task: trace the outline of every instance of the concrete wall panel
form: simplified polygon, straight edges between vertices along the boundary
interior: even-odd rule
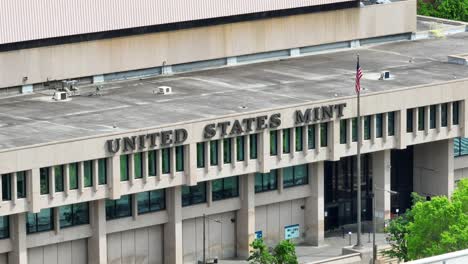
[[[66,242],[39,247],[32,248],[28,249],[28,263],[35,264],[55,264],[53,263],[62,264],[87,264],[87,243],[86,239],[81,239],[79,240]]]

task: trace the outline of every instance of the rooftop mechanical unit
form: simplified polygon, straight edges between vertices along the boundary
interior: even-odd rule
[[[68,99],[68,95],[67,92],[55,92],[53,96],[53,99],[57,101],[63,101]]]

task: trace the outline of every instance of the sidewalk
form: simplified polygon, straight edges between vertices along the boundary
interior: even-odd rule
[[[325,238],[323,244],[318,247],[303,245],[300,244],[296,246],[296,251],[299,261],[299,263],[304,264],[308,263],[327,259],[335,257],[342,255],[342,248],[348,246],[349,246],[349,235],[346,235],[344,240],[341,235],[333,235]],[[362,237],[362,242],[364,247],[372,248],[372,233],[371,235],[369,244],[369,238],[366,232]],[[379,246],[387,244],[385,240],[385,234],[379,232],[376,236],[376,242]],[[227,264],[245,264],[249,262],[243,260],[220,260],[219,264],[220,263]],[[352,245],[356,244],[356,235],[354,232],[351,236]]]

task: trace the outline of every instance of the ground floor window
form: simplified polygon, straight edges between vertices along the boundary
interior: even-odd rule
[[[10,234],[9,229],[9,216],[0,216],[0,239],[10,238],[9,237]]]
[[[165,208],[165,191],[164,189],[162,190],[157,190],[139,193],[137,195],[138,209],[138,213],[141,214],[157,211],[164,210]]]
[[[304,165],[299,165],[285,168],[281,169],[283,170],[283,186],[284,188],[296,186],[301,185],[308,184],[308,165],[306,164],[302,164]]]
[[[46,208],[48,209],[43,209],[38,213],[27,213],[27,219],[26,223],[27,233],[33,233],[46,231],[53,230],[54,226],[53,215],[53,209],[51,208]]]
[[[206,182],[200,182],[195,186],[182,186],[182,206],[187,206],[195,204],[205,203],[206,201]]]
[[[126,196],[121,196],[121,198],[117,200],[106,200],[106,219],[109,220],[114,219],[131,216],[132,214],[132,199],[131,195],[124,195]]]
[[[239,178],[238,176],[234,176],[232,177],[224,178],[212,181],[212,197],[213,201],[221,200],[239,196],[239,183],[238,185]]]
[[[59,213],[60,227],[63,228],[68,227],[85,224],[89,224],[89,207],[87,202],[83,203],[82,203],[67,205],[59,207]]]
[[[277,188],[277,170],[272,170],[268,173],[256,173],[255,176],[255,191],[256,193],[274,190],[278,189]]]
[[[454,141],[454,155],[455,157],[460,156],[468,155],[468,138],[455,138]]]

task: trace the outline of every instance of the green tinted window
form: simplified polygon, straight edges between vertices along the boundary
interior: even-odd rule
[[[245,142],[245,138],[244,136],[240,136],[236,138],[236,144],[237,148],[236,150],[237,160],[240,161],[244,161],[245,159],[245,150],[244,146]]]
[[[170,173],[170,163],[171,163],[170,159],[171,153],[171,149],[169,148],[165,148],[161,150],[162,160],[162,173],[165,174]]]
[[[381,138],[383,135],[383,114],[377,114],[376,117],[375,121],[376,123],[376,136],[377,138]]]
[[[452,120],[454,125],[458,125],[459,123],[459,118],[460,106],[460,102],[458,101],[454,102],[453,101],[452,108],[453,106],[452,116],[453,120]]]
[[[223,139],[223,160],[225,164],[227,164],[231,163],[232,158],[231,157],[232,151],[231,146],[232,148],[231,138],[225,138],[227,139]]]
[[[268,173],[256,173],[255,176],[255,193],[269,191],[278,189],[277,188],[277,170],[272,170]]]
[[[41,168],[40,171],[40,194],[48,194],[49,192],[49,168]]]
[[[121,155],[120,158],[120,180],[123,181],[128,181],[129,179],[129,155]]]
[[[11,174],[3,174],[2,176],[1,174],[2,186],[2,199],[3,201],[7,200],[11,200]],[[42,177],[41,180],[41,195],[43,186],[42,181]],[[44,188],[47,187],[49,186],[45,186]]]
[[[156,150],[152,150],[148,152],[148,176],[156,176],[157,160],[157,154]]]
[[[389,112],[388,115],[388,135],[390,136],[394,136],[395,132],[395,112]]]
[[[430,118],[430,127],[431,129],[436,128],[436,116],[437,112],[436,109],[436,105],[431,105],[430,108],[429,112]]]
[[[92,186],[93,174],[93,161],[85,161],[83,165],[84,173],[83,171],[84,181],[84,187],[88,187]]]
[[[176,171],[181,172],[179,171],[184,171],[184,146],[178,146],[175,148],[176,154]]]
[[[407,109],[407,132],[413,132],[413,109]]]
[[[283,153],[290,153],[291,148],[290,146],[291,138],[290,129],[283,129],[282,131],[283,135],[282,139],[283,141]]]
[[[59,165],[54,167],[55,181],[55,192],[63,192],[64,190],[64,167],[63,165]]]
[[[328,146],[328,123],[321,123],[320,126],[320,146],[322,147],[324,147]]]
[[[17,172],[17,198],[26,198],[26,172],[24,171],[19,171],[21,172]],[[1,230],[0,231],[0,239],[1,237]],[[1,224],[0,223],[0,227],[1,229]]]
[[[0,216],[0,239],[2,239],[9,238],[10,232],[9,220],[9,216]]]
[[[43,209],[38,213],[27,213],[26,221],[27,233],[33,233],[46,231],[53,230],[54,226],[53,215],[53,209],[51,208],[46,208],[48,209]]]
[[[291,167],[283,168],[283,185],[285,188],[295,186],[301,185],[308,184],[308,165],[306,164],[302,164],[304,165],[300,165]]]
[[[182,205],[185,206],[202,203],[206,203],[206,182],[200,182],[195,186],[182,186]]]
[[[135,153],[133,156],[134,160],[134,178],[138,179],[143,177],[143,163],[142,154],[140,151],[139,153]]]
[[[365,116],[364,119],[364,140],[369,140],[371,136],[371,116]]]
[[[316,129],[315,125],[309,125],[307,130],[308,136],[308,149],[315,149],[315,129]]]
[[[107,182],[107,160],[104,158],[98,160],[98,183],[101,184],[106,184]]]
[[[276,130],[272,131],[270,131],[270,155],[272,155],[273,156],[278,154],[277,151],[277,139],[278,131]]]
[[[197,143],[197,168],[204,168],[205,166],[205,143],[203,142],[199,142],[201,143]]]
[[[346,144],[347,130],[347,120],[340,120],[340,144]]]
[[[295,150],[298,151],[302,151],[303,149],[303,127],[296,127],[295,130]]]
[[[68,227],[85,224],[89,224],[89,212],[88,203],[86,202],[84,203],[83,203],[67,205],[59,207],[59,215],[60,227],[63,228]]]
[[[423,107],[419,107],[418,110],[418,130],[424,130],[425,124],[425,108]]]
[[[137,194],[138,212],[138,214],[142,214],[150,212],[159,211],[165,209],[165,191],[163,190],[157,190],[153,191],[139,193]]]
[[[130,195],[124,195],[126,196],[121,196],[121,198],[117,200],[106,200],[106,218],[107,220],[125,217],[131,216],[132,214],[132,196]]]
[[[238,179],[238,176],[234,176],[232,177],[224,178],[212,181],[212,197],[213,201],[215,201],[229,198],[236,197],[239,195]]]
[[[353,142],[357,142],[358,140],[358,125],[357,118],[353,118],[351,122],[352,122],[352,140]]]
[[[250,155],[250,159],[257,159],[257,134],[251,134],[249,140]]]
[[[210,165],[213,166],[218,165],[218,141],[210,141]]]
[[[442,127],[446,127],[448,122],[447,123],[448,119],[448,105],[449,104],[445,103],[441,105],[441,125]]]

